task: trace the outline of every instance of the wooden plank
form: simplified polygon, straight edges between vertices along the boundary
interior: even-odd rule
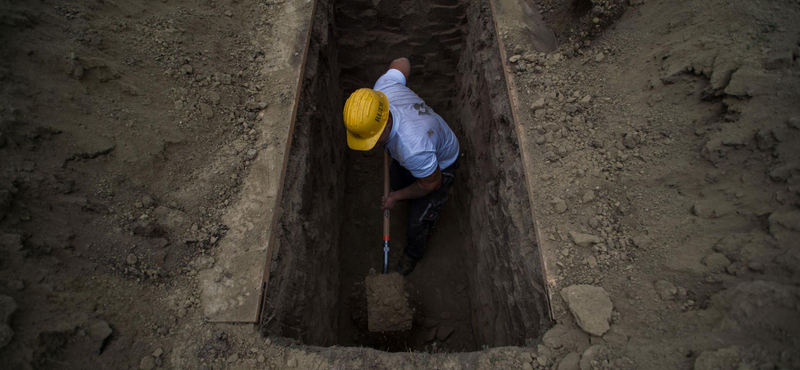
[[[508,59],[504,43],[500,35],[498,23],[499,19],[495,2],[498,0],[489,0],[494,25],[495,35],[501,59],[501,63],[511,106],[512,121],[516,131],[520,149],[520,155],[522,160],[532,219],[534,225],[537,248],[542,266],[541,267],[547,301],[548,311],[551,320],[555,320],[552,302],[552,291],[555,286],[556,279],[550,272],[552,267],[556,261],[555,257],[549,247],[541,242],[541,233],[534,205],[533,196],[532,175],[529,170],[528,161],[525,154],[526,142],[526,138],[524,130],[518,119],[517,111],[518,107],[518,96],[516,92],[514,76],[511,72],[507,63]]]
[[[222,221],[229,229],[225,237],[221,239],[217,248],[216,261],[213,267],[199,272],[198,277],[204,314],[210,322],[245,323],[258,323],[261,317],[261,309],[273,253],[276,243],[277,224],[280,218],[280,204],[297,113],[316,6],[316,1],[306,2],[286,2],[281,9],[285,13],[276,18],[281,29],[268,35],[255,33],[252,42],[259,42],[272,52],[270,56],[277,63],[265,63],[259,76],[260,80],[273,86],[291,86],[295,89],[293,101],[285,101],[280,94],[274,94],[256,124],[261,133],[286,133],[270,143],[271,135],[262,135],[257,144],[261,149],[257,157],[251,165],[249,173],[239,194],[239,200],[229,208]]]

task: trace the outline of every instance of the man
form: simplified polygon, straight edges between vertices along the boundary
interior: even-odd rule
[[[399,58],[391,63],[387,72],[378,79],[373,89],[362,88],[356,91],[348,98],[344,108],[344,121],[347,131],[347,142],[351,149],[364,151],[372,149],[376,144],[381,144],[393,159],[390,169],[390,182],[392,190],[382,201],[381,210],[393,209],[398,201],[409,200],[409,213],[407,233],[407,244],[402,257],[394,269],[405,276],[412,272],[425,250],[427,236],[447,199],[447,190],[452,186],[458,165],[459,143],[453,132],[442,118],[426,105],[424,101],[405,85],[410,73],[410,64],[407,58]]]

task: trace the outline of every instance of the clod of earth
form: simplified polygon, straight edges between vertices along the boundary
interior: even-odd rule
[[[402,331],[410,329],[412,325],[412,311],[408,304],[402,276],[398,273],[382,274],[377,274],[373,268],[366,279],[366,286],[368,306],[368,327],[370,332]],[[440,336],[437,329],[437,337]],[[451,329],[447,335],[453,332]]]
[[[589,234],[579,233],[574,231],[570,231],[569,234],[570,238],[576,245],[584,247],[589,246],[593,244],[600,243],[603,241],[600,237]]]
[[[16,311],[17,307],[16,303],[13,298],[6,296],[0,296],[0,348],[5,347],[13,339],[14,333],[10,326],[10,318],[14,311]]]
[[[583,330],[592,335],[601,336],[610,329],[609,322],[611,317],[613,306],[608,293],[602,288],[589,285],[573,285],[562,290],[561,295],[567,304],[568,308],[575,318],[577,323]]]

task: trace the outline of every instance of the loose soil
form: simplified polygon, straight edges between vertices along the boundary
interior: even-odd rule
[[[287,147],[285,118],[275,118],[273,108],[292,103],[297,81],[285,77],[299,62],[297,28],[311,23],[311,3],[272,1],[169,1],[143,3],[75,0],[68,3],[0,1],[0,157],[0,296],[1,363],[9,369],[250,369],[254,368],[493,369],[763,369],[800,367],[798,313],[800,274],[799,221],[800,75],[800,6],[796,1],[644,0],[469,2],[460,52],[446,65],[413,58],[411,42],[377,34],[385,43],[361,66],[359,54],[340,57],[346,26],[368,27],[373,5],[360,4],[358,15],[335,25],[337,9],[318,11],[314,24],[331,32],[314,32],[294,136]],[[442,219],[463,220],[438,227],[429,252],[409,280],[411,301],[422,301],[430,319],[447,312],[471,312],[472,317],[456,318],[425,331],[418,351],[390,353],[373,349],[337,346],[343,325],[354,321],[340,310],[354,289],[366,310],[365,287],[340,278],[348,250],[340,242],[345,225],[341,212],[311,212],[316,209],[343,210],[356,188],[338,192],[356,171],[375,183],[364,187],[364,228],[376,231],[363,242],[370,251],[353,273],[363,279],[369,268],[380,267],[380,215],[369,216],[380,198],[380,157],[353,153],[325,137],[343,137],[341,126],[319,124],[327,112],[338,118],[344,94],[375,79],[391,58],[412,54],[412,88],[424,91],[424,81],[440,81],[426,73],[444,65],[455,85],[423,96],[455,126],[468,156]],[[222,222],[236,209],[254,167],[276,189],[285,154],[289,161],[280,232],[268,290],[261,327],[206,322],[197,272],[214,270],[221,285],[230,274],[218,258],[220,245],[233,231],[254,227],[247,222]],[[593,337],[583,330],[559,292],[573,285],[590,285],[607,291],[613,306],[607,332]],[[433,10],[410,0],[385,7],[397,17],[373,17],[396,31],[427,14],[448,18],[462,2],[441,0]],[[542,334],[542,317],[529,287],[551,287],[556,325]],[[548,281],[536,281],[526,268],[546,265]],[[453,256],[461,256],[463,268],[438,273]],[[401,225],[393,225],[393,254],[402,248]],[[542,24],[525,24],[540,15],[552,34],[539,34]],[[504,103],[517,119],[496,120]],[[492,42],[492,4],[500,38]],[[511,103],[496,98],[509,83]],[[499,40],[505,59],[489,55]],[[320,149],[284,153],[285,147]],[[453,300],[470,311],[448,308]],[[357,77],[353,71],[369,69],[369,76]],[[466,331],[473,342],[457,342]]]
[[[408,304],[407,294],[405,289],[402,275],[395,272],[387,274],[379,274],[372,270],[365,280],[368,309],[368,327],[370,332],[404,331],[410,329],[412,325],[412,311]]]

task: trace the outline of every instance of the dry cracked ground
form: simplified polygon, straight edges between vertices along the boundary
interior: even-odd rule
[[[492,348],[466,353],[416,352],[387,353],[366,348],[312,347],[285,338],[265,337],[252,325],[213,324],[203,319],[196,273],[215,264],[216,247],[231,227],[220,220],[239,194],[251,164],[280,142],[281,134],[261,123],[268,105],[292,100],[294,84],[268,73],[278,68],[275,55],[291,50],[286,13],[310,8],[310,2],[221,0],[109,1],[0,1],[0,159],[0,360],[3,369],[462,369],[800,369],[800,51],[800,3],[793,0],[718,0],[542,1],[534,6],[558,37],[558,50],[543,54],[498,20],[528,173],[541,244],[553,288],[554,326],[541,338],[530,338],[525,346]]]

